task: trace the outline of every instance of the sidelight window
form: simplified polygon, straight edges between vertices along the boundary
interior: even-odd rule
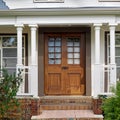
[[[120,80],[120,34],[118,33],[116,33],[115,36],[115,57],[117,72],[117,80]],[[111,35],[107,34],[107,59],[108,65],[110,62],[110,36]]]

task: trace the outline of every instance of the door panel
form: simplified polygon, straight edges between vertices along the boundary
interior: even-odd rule
[[[55,95],[59,94],[60,95],[73,95],[77,94],[82,95],[85,93],[85,52],[85,41],[84,34],[82,33],[67,33],[65,34],[61,33],[57,34],[45,34],[45,94],[52,95],[52,94]]]

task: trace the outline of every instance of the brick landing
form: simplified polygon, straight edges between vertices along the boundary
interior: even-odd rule
[[[95,115],[92,110],[44,110],[41,115],[36,116],[32,116],[31,120],[103,120],[103,116],[101,115]]]

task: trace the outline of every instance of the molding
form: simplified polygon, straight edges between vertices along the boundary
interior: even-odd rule
[[[15,24],[14,26],[19,28],[20,27],[21,28],[25,26],[22,24]]]
[[[33,2],[38,3],[42,3],[40,2],[45,3],[63,3],[65,1],[63,0],[33,0]]]
[[[120,0],[99,0],[99,2],[120,2]]]
[[[93,25],[94,27],[98,27],[102,26],[102,23],[94,23]]]
[[[29,27],[33,28],[37,28],[39,26],[36,24],[29,24]]]

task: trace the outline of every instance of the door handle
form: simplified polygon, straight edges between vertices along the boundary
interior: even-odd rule
[[[69,68],[67,66],[63,66],[62,68],[63,70],[67,70]]]

